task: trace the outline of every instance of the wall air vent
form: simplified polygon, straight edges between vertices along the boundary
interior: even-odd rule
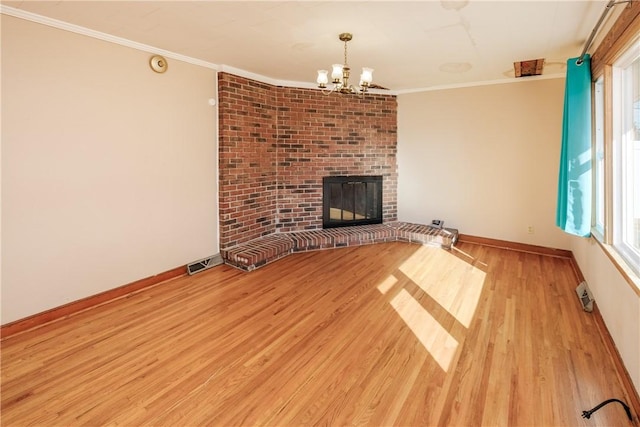
[[[576,292],[584,310],[588,312],[592,312],[593,308],[593,303],[594,299],[585,281],[583,281],[576,287]]]
[[[187,270],[189,275],[192,275],[218,265],[222,264],[223,262],[222,258],[220,254],[216,254],[216,255],[196,261],[187,265]]]
[[[545,59],[536,59],[534,60],[529,60],[517,62],[514,62],[514,69],[516,78],[522,77],[542,75]]]

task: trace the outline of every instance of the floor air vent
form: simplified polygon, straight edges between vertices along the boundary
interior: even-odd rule
[[[576,287],[576,292],[584,310],[590,313],[593,309],[593,303],[594,299],[585,281],[583,281]]]
[[[188,274],[191,275],[221,264],[224,263],[220,254],[216,254],[216,255],[196,261],[187,265]]]

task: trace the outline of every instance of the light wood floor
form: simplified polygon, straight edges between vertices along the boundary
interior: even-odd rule
[[[194,276],[176,279],[39,329],[8,338],[2,342],[2,425],[160,425],[173,426],[288,425],[515,426],[631,426],[620,404],[607,405],[585,421],[580,414],[606,399],[624,397],[611,361],[595,328],[593,315],[582,312],[574,290],[577,283],[569,260],[462,243],[453,252],[405,243],[390,243],[293,255],[248,274],[223,265]]]

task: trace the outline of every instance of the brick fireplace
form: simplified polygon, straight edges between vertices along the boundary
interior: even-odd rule
[[[316,90],[274,86],[226,73],[218,73],[219,119],[219,152],[220,242],[222,249],[273,233],[309,230],[322,228],[322,201],[323,177],[343,175],[383,175],[383,204],[382,209],[384,222],[397,220],[397,106],[396,97],[391,95],[368,94],[365,98],[333,94],[327,96]]]

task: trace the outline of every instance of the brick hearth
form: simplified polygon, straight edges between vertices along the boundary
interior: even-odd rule
[[[246,271],[250,271],[286,256],[292,253],[387,242],[401,241],[432,245],[450,249],[458,239],[458,231],[454,229],[440,229],[425,225],[402,222],[392,222],[385,224],[377,224],[293,232],[277,233],[255,239],[221,251],[225,263]]]

